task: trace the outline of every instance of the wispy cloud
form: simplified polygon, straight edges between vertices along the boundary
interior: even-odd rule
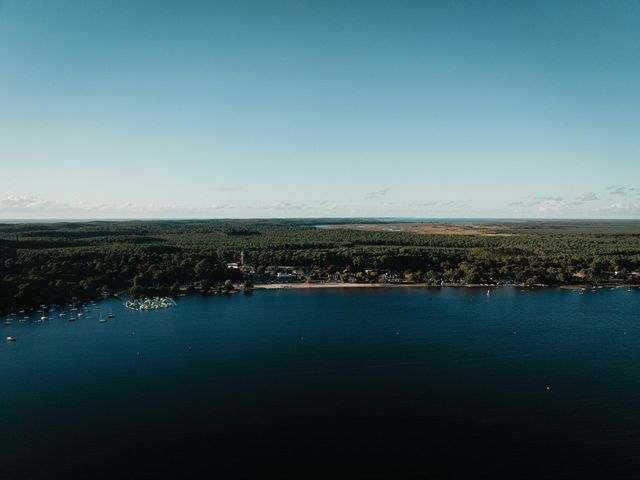
[[[588,192],[578,195],[576,198],[577,201],[582,202],[586,202],[595,201],[599,200],[597,195],[593,192]]]
[[[616,188],[610,190],[610,194],[612,195],[623,196],[627,196],[628,192],[627,193],[628,189],[627,187],[614,187]]]
[[[533,198],[536,199],[534,200],[559,202],[563,200],[563,197],[557,196],[538,196]]]
[[[276,202],[270,204],[262,205],[257,208],[264,210],[284,211],[293,210],[305,210],[309,208],[309,206],[304,204],[296,204],[288,202]]]
[[[456,208],[461,208],[465,205],[456,205],[454,201],[446,201],[442,202],[434,201],[429,202],[419,202],[411,203],[410,206],[415,207],[422,207],[420,208],[429,207],[451,207],[456,206]]]
[[[515,202],[511,202],[507,204],[507,206],[524,207],[531,207],[539,205],[543,202],[539,201],[527,201],[529,202],[521,201],[517,201]]]
[[[368,199],[375,199],[386,195],[389,191],[389,189],[385,188],[386,189],[382,189],[375,191],[370,192],[366,194],[365,198]]]
[[[527,213],[525,212],[535,213],[558,212],[566,205],[563,201],[563,197],[557,196],[537,196],[532,198],[534,200],[522,201],[515,201],[507,204],[508,207],[515,207],[514,212],[517,213]]]
[[[0,199],[0,215],[10,218],[43,218],[47,217],[64,218],[125,217],[148,216],[176,216],[205,215],[209,212],[229,210],[235,208],[230,204],[212,204],[200,206],[165,203],[135,204],[130,202],[114,203],[90,203],[80,202],[74,203],[49,200],[34,196],[8,196]]]

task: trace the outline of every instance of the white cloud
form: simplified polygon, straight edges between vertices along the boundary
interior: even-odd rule
[[[613,213],[629,215],[636,215],[640,214],[640,203],[617,202],[609,205],[601,210],[608,213]]]
[[[7,218],[29,218],[33,219],[46,218],[127,218],[141,216],[143,217],[205,215],[209,212],[228,210],[234,208],[227,204],[212,204],[204,206],[181,205],[172,203],[162,204],[135,204],[130,202],[114,203],[88,203],[82,202],[72,203],[53,201],[34,196],[8,196],[0,199],[0,216]]]
[[[5,211],[21,212],[40,211],[45,211],[63,205],[58,203],[49,201],[35,196],[8,196],[0,200],[0,212]]]
[[[549,212],[551,211],[556,212],[560,211],[561,207],[561,205],[559,201],[553,200],[546,200],[539,205],[537,206],[536,211],[540,213],[544,213]]]

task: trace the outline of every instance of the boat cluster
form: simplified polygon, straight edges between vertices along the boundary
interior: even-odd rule
[[[74,300],[70,306],[54,305],[49,306],[41,305],[39,310],[35,310],[35,316],[33,319],[36,323],[39,323],[56,318],[66,318],[70,321],[75,321],[84,317],[89,318],[93,317],[89,313],[91,308],[95,309],[99,311],[101,307],[97,305],[95,301],[85,304],[77,304]],[[24,310],[20,310],[19,315],[15,313],[11,313],[6,316],[4,323],[5,326],[11,326],[16,319],[20,323],[32,320],[31,314]],[[108,318],[113,318],[116,316],[111,308],[110,311],[105,317],[100,310],[98,319],[100,323],[105,323]],[[11,336],[5,336],[6,341],[11,342],[15,341],[15,337]]]
[[[134,299],[130,299],[125,302],[125,307],[132,309],[141,311],[144,310],[155,310],[159,309],[168,308],[176,305],[175,301],[170,297],[155,297],[151,298],[147,297],[146,298]]]

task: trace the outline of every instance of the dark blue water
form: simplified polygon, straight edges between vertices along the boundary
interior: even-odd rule
[[[117,317],[102,325],[95,316],[73,322],[57,319],[0,326],[5,335],[16,336],[16,343],[0,343],[0,478],[155,478],[167,472],[186,472],[200,465],[210,478],[255,477],[445,478],[472,473],[474,479],[499,476],[549,478],[639,478],[640,460],[640,292],[623,290],[590,292],[494,290],[488,298],[483,290],[445,288],[438,290],[417,289],[258,291],[250,295],[182,298],[174,309],[142,313],[125,310],[115,302],[102,302],[103,313],[112,305]]]

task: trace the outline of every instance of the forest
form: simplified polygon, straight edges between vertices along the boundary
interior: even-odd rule
[[[317,219],[289,220],[254,220],[79,222],[27,224],[0,224],[0,311],[68,301],[72,297],[83,299],[125,291],[135,294],[164,291],[209,291],[229,280],[233,283],[269,281],[267,267],[275,265],[293,265],[318,282],[339,276],[345,282],[349,275],[361,282],[378,282],[385,273],[403,282],[431,285],[464,284],[516,284],[526,286],[585,284],[638,284],[640,279],[640,221],[569,222],[527,221],[495,224],[501,235],[432,235],[380,230],[366,231],[343,228],[350,223],[362,223],[363,219]],[[254,273],[249,280],[240,270],[227,268],[227,262],[240,262],[241,256]],[[339,228],[322,228],[330,225],[343,225]]]

